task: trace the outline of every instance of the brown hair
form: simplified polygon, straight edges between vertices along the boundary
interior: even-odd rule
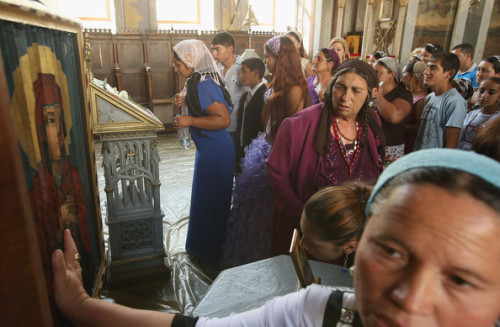
[[[476,152],[487,156],[500,162],[500,116],[489,122],[486,126],[479,131],[474,138],[472,144],[472,150]]]
[[[298,50],[299,54],[300,57],[304,58],[305,56],[305,50],[303,44],[303,42],[299,35],[295,32],[294,31],[290,31],[286,33],[287,37],[288,35],[293,37],[299,44],[300,42],[300,46]]]
[[[303,92],[304,107],[308,107],[311,103],[307,82],[302,72],[298,53],[292,41],[286,37],[281,36],[280,39],[280,47],[278,56],[277,56],[275,69],[270,87],[272,89],[272,93],[263,112],[263,122],[265,126],[270,119],[271,129],[270,138],[274,138],[281,123],[284,119],[294,114],[296,111],[290,112],[297,108],[289,108],[287,101],[287,93],[292,86],[299,85]],[[266,51],[274,55],[269,47]]]
[[[331,186],[323,188],[314,194],[306,203],[304,207],[304,213],[307,220],[312,225],[318,230],[320,237],[323,241],[330,241],[339,246],[353,239],[359,240],[363,231],[366,219],[365,210],[367,201],[372,190],[372,186],[365,183],[356,182],[352,182],[337,186]]]

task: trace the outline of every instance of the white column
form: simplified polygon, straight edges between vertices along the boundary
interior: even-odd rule
[[[415,29],[416,22],[416,18],[418,11],[418,1],[413,0],[408,2],[406,13],[405,23],[404,28],[402,40],[399,55],[400,53],[399,59],[400,57],[404,61],[409,58],[410,54],[413,49],[413,41]]]
[[[477,40],[474,55],[474,62],[479,63],[483,56],[484,49],[491,17],[491,12],[492,14],[494,4],[494,0],[487,0],[484,6],[484,8]]]
[[[328,25],[323,25],[322,14],[323,4],[323,0],[316,0],[315,2],[314,19],[311,47],[311,51],[309,51],[309,54],[311,58],[313,58],[316,51],[321,47],[320,43],[322,31],[322,26],[326,26]]]
[[[408,0],[400,0],[399,3],[400,4],[398,17],[397,20],[397,24],[395,34],[393,49],[393,54],[398,61],[401,59],[400,56],[401,45],[404,23],[405,25],[405,18]]]
[[[365,60],[367,54],[371,52],[373,37],[373,32],[374,28],[373,21],[374,6],[375,2],[374,0],[367,0],[365,13],[365,17],[363,31],[363,37],[361,53],[361,60]]]
[[[344,16],[344,11],[346,3],[346,0],[338,0],[337,2],[339,10],[338,9],[337,20],[336,33],[335,37],[342,37],[342,32]]]
[[[454,46],[463,42],[463,37],[465,30],[469,8],[470,0],[460,0],[457,7],[457,13],[454,21],[454,25],[450,45],[450,51]],[[444,43],[442,46],[445,47]],[[448,49],[443,49],[446,51]]]

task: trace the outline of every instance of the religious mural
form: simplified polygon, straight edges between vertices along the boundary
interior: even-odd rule
[[[10,22],[0,21],[0,47],[3,59],[12,106],[15,129],[21,154],[25,175],[48,291],[52,291],[50,258],[54,249],[62,247],[62,235],[64,229],[70,229],[75,240],[81,257],[82,275],[85,288],[90,294],[94,293],[102,262],[102,230],[98,215],[94,175],[95,167],[93,155],[91,149],[81,71],[77,34]],[[52,315],[59,326],[64,323]]]
[[[440,45],[445,49],[448,48],[452,36],[454,20],[456,15],[458,4],[458,0],[443,0],[439,1],[419,0],[418,10],[415,27],[413,43],[412,49],[419,46],[422,46],[430,42],[436,43]]]

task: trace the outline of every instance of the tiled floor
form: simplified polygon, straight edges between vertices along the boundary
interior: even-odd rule
[[[187,230],[188,219],[195,151],[194,147],[187,150],[181,148],[176,134],[158,136],[157,141],[157,147],[160,155],[161,207],[165,216],[163,220],[165,247],[168,255],[167,262],[173,272],[171,278],[150,282],[146,281],[138,285],[121,288],[117,290],[109,291],[104,288],[100,294],[103,299],[134,307],[169,312],[179,312],[190,313],[198,302],[202,298],[212,281],[203,271],[189,260],[184,248]],[[103,225],[105,244],[108,238],[108,229],[105,223],[106,211],[106,197],[104,191],[104,180],[102,167],[101,142],[95,142],[95,148]]]

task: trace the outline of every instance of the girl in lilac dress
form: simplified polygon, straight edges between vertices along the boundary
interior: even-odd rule
[[[233,192],[233,204],[229,218],[226,239],[224,261],[224,267],[231,267],[270,257],[270,241],[274,203],[269,180],[265,166],[272,144],[275,135],[282,121],[310,104],[307,83],[302,73],[297,52],[291,40],[285,37],[276,36],[265,43],[266,62],[267,68],[273,75],[269,90],[265,94],[264,119],[267,123],[266,132],[259,135],[245,150],[245,156],[240,165],[242,172],[237,178]]]

